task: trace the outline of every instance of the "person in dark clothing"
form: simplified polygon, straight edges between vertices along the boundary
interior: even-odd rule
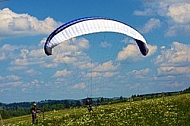
[[[86,104],[89,112],[93,111],[92,106],[92,99],[91,98],[87,98]]]
[[[32,123],[34,124],[38,122],[37,116],[38,110],[36,108],[36,103],[34,103],[31,109],[32,119]]]

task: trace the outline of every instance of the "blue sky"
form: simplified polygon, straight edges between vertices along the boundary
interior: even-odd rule
[[[141,94],[170,91],[176,91],[183,90],[189,86],[190,76],[190,41],[190,4],[189,0],[161,0],[157,1],[151,0],[99,0],[93,1],[79,0],[56,0],[52,1],[48,0],[10,0],[0,2],[0,63],[1,67],[0,76],[0,102],[8,103],[26,101],[37,101],[51,99],[78,99],[88,97],[113,97],[120,96],[129,97],[134,94]],[[89,16],[97,16],[115,19],[130,25],[142,33],[146,40],[150,51],[146,57],[142,56],[137,48],[134,41],[130,38],[124,35],[113,33],[102,33],[86,35],[74,38],[69,42],[55,47],[53,56],[46,56],[43,50],[43,47],[47,37],[53,30],[62,24],[75,19]]]

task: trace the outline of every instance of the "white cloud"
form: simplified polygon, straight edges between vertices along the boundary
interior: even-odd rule
[[[171,17],[172,20],[177,23],[186,24],[190,22],[190,4],[184,3],[183,4],[179,4],[170,6],[168,10],[167,16]]]
[[[137,70],[133,70],[127,73],[127,76],[131,77],[132,76],[136,78],[140,78],[138,79],[142,78],[146,78],[144,77],[149,74],[151,71],[149,68],[144,68],[146,69]]]
[[[152,1],[148,0],[144,0],[145,11],[144,9],[144,11],[140,11],[142,14],[142,12],[146,12],[148,10],[152,10],[152,11],[157,13],[157,14],[161,16],[165,16],[167,14],[168,10],[169,7],[173,5],[187,4],[190,3],[190,1],[188,0],[179,0],[181,1],[177,0],[161,0],[157,1],[153,0]],[[147,16],[149,16],[148,13]],[[152,16],[151,14],[150,16]]]
[[[190,74],[190,66],[189,68],[190,60],[190,56],[189,58],[190,50],[190,45],[183,44],[178,42],[173,42],[170,49],[164,48],[162,47],[161,55],[158,55],[154,61],[154,62],[158,67],[158,69],[157,70],[159,75],[173,75],[184,74],[185,76],[189,74]]]
[[[101,72],[94,71],[92,72],[87,73],[87,75],[85,76],[90,77],[94,77],[92,78],[96,77],[100,77],[102,75]]]
[[[26,70],[28,68],[25,66],[11,66],[7,68],[7,70],[12,71],[22,70]]]
[[[168,36],[176,36],[179,35],[177,36],[185,35],[189,35],[190,31],[190,23],[188,24],[178,24],[176,23],[172,25],[171,24],[167,31],[165,35]]]
[[[43,67],[48,68],[53,68],[57,67],[57,64],[53,63],[43,63],[43,65],[42,63]]]
[[[62,43],[53,49],[53,55],[52,57],[54,62],[57,63],[76,63],[76,61],[80,59],[77,58],[79,58],[82,53],[83,55],[83,51],[87,49],[89,49],[90,45],[89,46],[89,42],[88,40],[83,38],[79,39],[72,38],[74,39],[67,41],[66,41]]]
[[[5,79],[13,81],[17,81],[21,79],[22,78],[16,75],[9,75],[5,77],[7,78]]]
[[[170,83],[162,84],[163,86],[172,88],[175,87],[181,87],[183,85],[181,83],[175,82],[174,83]]]
[[[109,47],[111,47],[113,45],[107,42],[101,42],[100,46],[104,48]]]
[[[66,76],[71,74],[71,71],[69,71],[65,69],[65,70],[60,71],[62,70],[60,70],[56,71],[54,75],[53,76],[55,77]]]
[[[166,34],[168,36],[174,36],[184,33],[188,35],[189,35],[190,31],[190,3],[189,4],[185,3],[181,3],[183,4],[176,4],[169,7],[167,15],[167,16],[174,22],[170,23],[169,28]]]
[[[149,68],[144,68],[146,69],[137,70],[133,70],[132,73],[136,75],[140,75],[147,74],[151,71]]]
[[[155,60],[154,59],[155,63],[155,64],[163,66],[174,65],[176,66],[177,65],[190,63],[190,56],[189,58],[190,50],[190,45],[185,44],[177,42],[173,42],[170,49],[167,49],[163,48],[160,56],[159,54]]]
[[[153,16],[149,13],[152,12],[151,14],[153,14],[158,17],[159,16],[162,18],[164,18],[168,21],[163,21],[162,24],[166,24],[168,26],[165,35],[170,36],[175,36],[179,34],[182,34],[189,35],[190,31],[190,8],[190,1],[188,0],[163,0],[155,1],[145,0],[144,2],[145,10],[141,11],[136,10],[134,13],[134,14],[144,16]],[[146,28],[145,30],[144,28],[145,32],[151,30],[151,27],[156,26],[159,27],[161,23],[157,21],[152,24],[152,26],[150,25],[151,26],[147,25],[151,23],[148,22],[145,27],[149,26],[147,30]]]
[[[56,63],[67,63],[65,64],[69,63],[73,63],[77,61],[77,58],[73,56],[68,56],[62,55],[62,53],[58,54],[53,56],[53,61]]]
[[[57,48],[58,48],[60,52],[58,53],[62,52],[66,53],[71,52],[68,54],[72,54],[74,52],[78,52],[76,51],[82,50],[89,49],[90,45],[89,46],[89,41],[87,39],[83,38],[78,39],[74,38],[73,38],[70,40],[62,42],[59,46],[58,44]]]
[[[73,87],[71,88],[78,89],[85,89],[86,87],[85,83],[81,83],[73,85]]]
[[[118,74],[118,72],[110,71],[95,71],[87,73],[87,75],[85,76],[90,77],[96,78],[100,77],[103,78],[101,77],[105,78],[109,78],[112,77],[117,74]]]
[[[40,75],[42,73],[38,71],[37,71],[34,69],[29,69],[25,71],[26,74],[29,75],[27,74],[32,75]]]
[[[117,72],[111,72],[107,71],[109,72],[105,72],[103,76],[103,77],[110,78],[108,77],[113,77],[115,75],[119,73]]]
[[[90,69],[91,68],[91,70],[89,70],[89,71],[86,75],[86,77],[91,77],[96,78],[100,77],[107,78],[112,77],[117,74],[118,74],[117,69],[119,66],[119,64],[114,65],[112,61],[109,61],[105,62],[101,64],[95,63],[91,65],[92,66],[88,68]]]
[[[129,44],[127,47],[123,48],[123,50],[118,53],[117,60],[121,61],[123,60],[130,59],[134,61],[137,61],[142,59],[143,57],[140,53],[139,49],[138,49],[137,45],[133,44]],[[157,49],[157,46],[148,45],[149,51],[149,52],[147,56],[149,56],[155,53]]]
[[[17,46],[5,44],[1,49],[0,47],[0,53],[1,51],[4,52],[6,54],[6,58],[8,59],[12,59],[13,60],[9,63],[13,66],[11,67],[15,67],[15,65],[19,67],[20,66],[24,66],[36,64],[40,64],[44,63],[45,53],[44,55],[43,49],[39,49],[37,45],[37,47],[32,47],[32,48],[29,46]]]
[[[36,88],[40,87],[40,81],[36,79],[35,79],[30,82],[30,86],[32,86]]]
[[[9,90],[14,90],[12,88],[14,87],[12,86],[17,87],[18,87],[22,85],[22,82],[20,81],[12,81],[5,83],[4,87],[5,85],[5,87],[9,87]]]
[[[143,16],[148,16],[146,15],[150,16],[154,14],[154,11],[153,10],[149,8],[150,9],[147,9],[143,11],[136,10],[134,13],[134,15]]]
[[[155,45],[150,45],[148,44],[149,51],[147,55],[148,56],[150,56],[154,54],[157,50],[157,46]]]
[[[4,44],[4,46],[3,44],[1,48],[0,46],[0,60],[13,59],[15,58],[17,54],[14,52],[20,49],[21,48],[23,47],[21,45],[19,46],[12,45],[8,44]]]
[[[123,50],[118,53],[117,60],[121,61],[131,57],[131,58],[134,57],[138,57],[138,55],[140,55],[139,51],[137,47],[137,45],[131,44],[127,46],[128,47],[123,48]]]
[[[43,57],[41,58],[38,56],[42,56],[43,52],[40,53],[37,51],[25,49],[21,49],[20,52],[21,53],[16,55],[18,56],[16,57],[12,60],[10,64],[14,66],[14,65],[19,66],[24,66],[38,64],[43,64],[43,62],[44,64]],[[37,55],[38,54],[40,55]]]
[[[23,59],[18,58],[14,59],[11,63],[11,65],[25,65],[23,66],[28,65],[29,65],[29,63],[27,59]]]
[[[158,70],[157,69],[159,76],[160,74],[163,75],[171,75],[186,74],[190,74],[190,67],[189,66],[183,67],[168,66],[162,66],[164,67],[159,67]]]
[[[161,25],[161,23],[159,19],[151,18],[145,25],[142,30],[143,33],[147,33],[151,31],[156,28],[159,28]]]
[[[96,65],[96,63],[92,63],[91,60],[86,60],[88,59],[81,61],[80,62],[76,62],[75,65],[76,66],[81,69],[91,69],[95,67]],[[85,57],[87,57],[86,55]]]
[[[97,67],[93,68],[93,71],[112,71],[117,69],[118,65],[114,66],[114,65],[112,61],[109,61],[102,64],[99,64]]]
[[[4,60],[6,58],[5,53],[1,53],[0,56],[0,60]]]
[[[75,41],[76,44],[79,49],[89,49],[89,41],[87,39],[83,38],[79,39],[76,40],[78,41]]]
[[[45,55],[43,49],[34,49],[30,51],[28,55],[29,56],[37,58],[44,57]]]
[[[0,10],[0,29],[1,29],[0,33],[0,37],[3,38],[15,36],[22,36],[31,35],[44,34],[48,34],[54,29],[62,23],[58,22],[57,22],[52,19],[53,18],[48,17],[44,20],[38,20],[37,18],[25,13],[26,14],[18,14],[14,12],[8,8],[3,8],[5,9]]]
[[[8,44],[4,44],[0,49],[0,51],[14,51],[14,50],[19,48],[20,47]]]

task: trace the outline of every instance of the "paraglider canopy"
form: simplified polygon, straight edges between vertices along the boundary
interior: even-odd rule
[[[144,38],[139,32],[130,26],[122,22],[115,20],[106,18],[96,17],[85,17],[87,18],[82,18],[71,21],[62,25],[53,31],[48,37],[44,46],[44,50],[47,55],[52,55],[52,49],[59,44],[74,37],[75,37],[87,34],[101,32],[114,32],[124,34],[128,36],[133,38],[136,42],[139,48],[141,53],[145,56],[147,55],[149,50],[145,39]]]

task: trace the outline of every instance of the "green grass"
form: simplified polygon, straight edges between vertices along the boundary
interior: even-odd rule
[[[145,100],[130,102],[119,103],[115,104],[98,106],[98,107],[93,106],[94,112],[89,113],[86,108],[77,108],[48,112],[45,113],[45,120],[42,119],[42,114],[38,114],[38,125],[41,126],[66,126],[64,125],[71,126],[121,126],[125,125],[130,126],[183,126],[190,126],[190,94],[183,94],[179,95],[161,98]],[[28,126],[32,125],[31,122],[31,116],[30,115],[4,120],[4,126]]]

